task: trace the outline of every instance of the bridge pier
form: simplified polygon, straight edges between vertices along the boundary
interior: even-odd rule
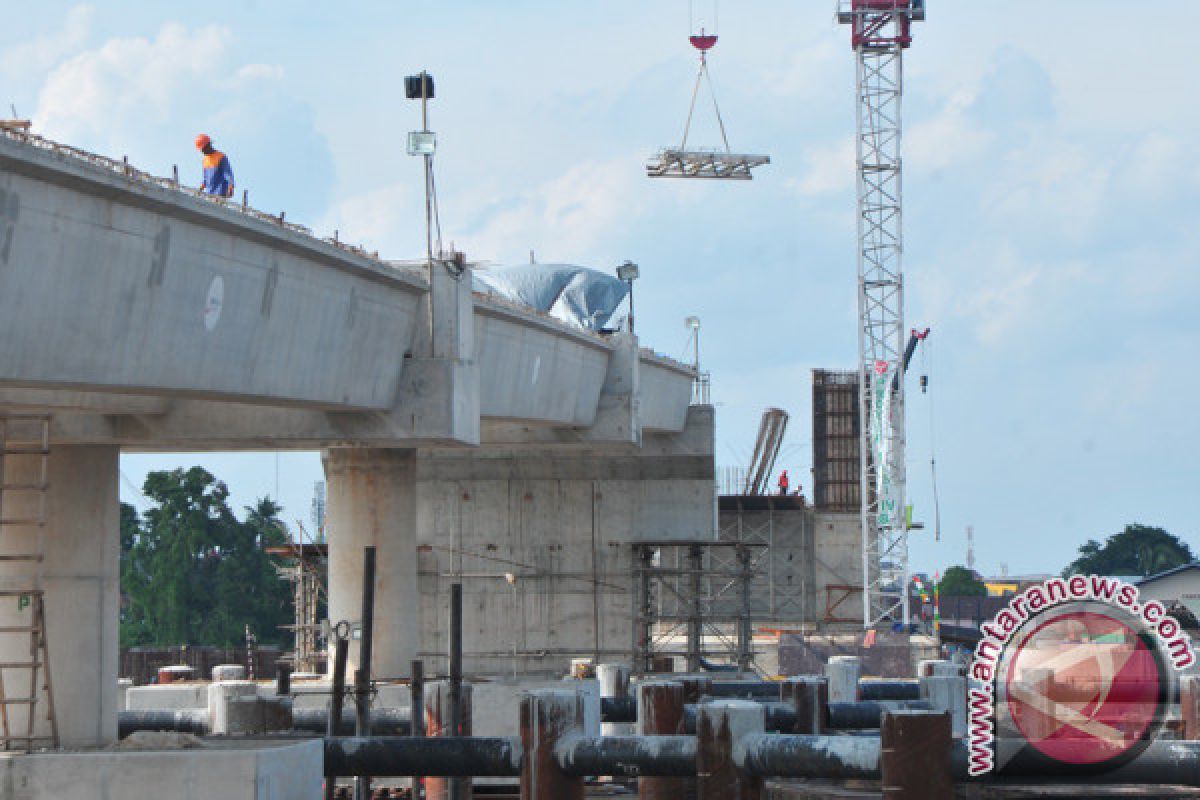
[[[0,560],[0,590],[43,589],[55,716],[63,747],[101,746],[116,740],[120,537],[118,481],[119,448],[115,446],[52,446],[47,467],[48,484],[42,541],[43,562]],[[0,525],[0,555],[36,553],[39,545],[37,525]],[[28,630],[0,632],[0,663],[29,663],[31,638]],[[39,482],[41,469],[40,456],[9,456],[5,457],[5,484]],[[3,512],[5,519],[38,518],[37,492],[6,491]],[[32,610],[16,596],[0,596],[0,629],[29,627]],[[3,692],[9,698],[30,696],[30,669],[3,668]],[[44,669],[38,668],[34,736],[49,736]],[[25,736],[29,705],[8,705],[8,725],[11,736]]]
[[[327,528],[329,532],[329,619],[335,624],[342,619],[357,623],[361,615],[363,546],[375,545],[377,556],[372,676],[390,680],[409,676],[412,661],[418,657],[420,630],[420,599],[417,582],[417,510],[416,451],[411,449],[337,448],[324,451],[322,458],[327,484]],[[358,644],[350,646],[347,676],[358,667]]]

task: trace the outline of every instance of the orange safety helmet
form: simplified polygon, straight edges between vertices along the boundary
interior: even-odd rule
[[[195,145],[197,149],[202,149],[211,145],[211,139],[207,134],[201,133],[195,137]]]

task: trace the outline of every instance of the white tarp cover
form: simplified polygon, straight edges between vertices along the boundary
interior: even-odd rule
[[[629,292],[627,284],[614,276],[592,269],[573,265],[536,263],[524,265],[492,267],[473,270],[475,291],[496,295],[506,300],[528,306],[566,323],[590,330],[611,327],[608,323]]]

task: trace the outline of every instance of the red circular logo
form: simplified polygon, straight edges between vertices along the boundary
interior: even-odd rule
[[[1108,765],[1130,759],[1144,748],[1161,723],[1167,695],[1166,667],[1133,621],[1114,609],[1067,610],[1047,618],[1010,648],[1004,685],[1007,708],[1021,737],[1040,754],[1060,763],[1095,766]]]

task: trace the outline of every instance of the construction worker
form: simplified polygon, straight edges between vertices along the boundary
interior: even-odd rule
[[[788,495],[789,482],[787,470],[783,470],[780,475],[778,481],[779,495],[784,496]]]
[[[234,190],[234,177],[229,160],[225,154],[215,149],[209,136],[202,133],[195,138],[195,145],[203,155],[202,163],[203,175],[200,191],[207,194],[222,197],[232,197]]]

